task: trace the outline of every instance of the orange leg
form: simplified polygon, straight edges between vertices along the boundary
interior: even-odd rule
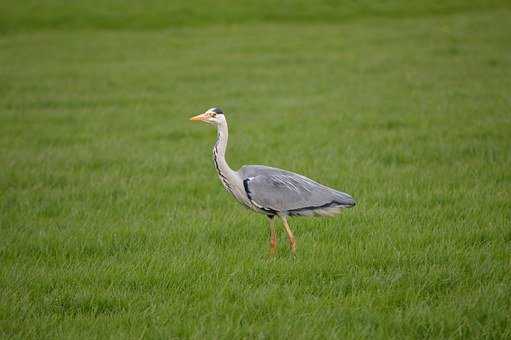
[[[294,256],[296,253],[296,241],[292,232],[287,222],[287,220],[286,216],[282,216],[281,218],[282,218],[285,229],[288,236],[289,243],[290,245],[291,252]]]
[[[271,255],[275,255],[277,251],[277,236],[274,224],[274,217],[269,217],[270,229],[270,253]]]

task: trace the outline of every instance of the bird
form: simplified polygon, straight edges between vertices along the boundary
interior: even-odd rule
[[[228,126],[225,113],[219,107],[213,107],[200,114],[193,116],[189,120],[204,122],[217,127],[217,139],[213,149],[213,160],[216,171],[223,186],[239,202],[248,209],[267,216],[270,229],[270,254],[275,256],[277,249],[277,235],[274,222],[277,217],[281,219],[288,238],[291,254],[296,255],[296,240],[288,222],[288,217],[299,216],[333,216],[341,213],[344,209],[354,207],[356,203],[352,196],[346,193],[330,188],[302,175],[277,168],[261,165],[244,165],[237,171],[232,170],[225,159],[228,140]]]

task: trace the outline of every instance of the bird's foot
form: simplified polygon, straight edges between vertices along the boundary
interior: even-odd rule
[[[270,254],[271,256],[275,256],[277,253],[277,241],[274,239],[272,239],[270,243]]]
[[[290,249],[293,256],[297,255],[296,254],[296,242],[294,238],[289,240],[290,245]]]

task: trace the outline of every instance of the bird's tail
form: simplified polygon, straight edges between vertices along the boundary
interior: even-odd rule
[[[355,206],[356,202],[353,198],[353,197],[346,193],[338,191],[335,191],[335,201],[340,207],[345,208],[351,208]]]
[[[341,213],[344,209],[353,207],[356,205],[356,201],[348,194],[334,190],[335,196],[334,200],[330,203],[323,206],[308,210],[301,211],[299,215],[302,216],[334,216]]]

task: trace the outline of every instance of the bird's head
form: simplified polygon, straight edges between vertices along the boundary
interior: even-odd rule
[[[214,125],[219,125],[226,122],[225,117],[225,116],[223,112],[220,108],[215,107],[209,109],[205,112],[203,113],[190,118],[190,120],[195,121],[201,121]]]

